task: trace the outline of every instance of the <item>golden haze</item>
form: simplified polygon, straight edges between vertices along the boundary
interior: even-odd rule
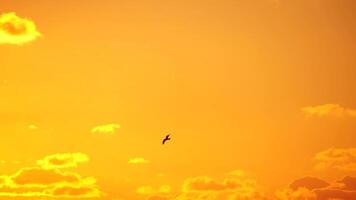
[[[104,1],[64,0],[59,2],[39,0],[0,0],[0,200],[18,199],[179,200],[317,200],[335,199],[350,200],[356,199],[356,102],[355,88],[356,84],[356,20],[355,16],[356,2],[349,0],[262,0],[180,1],[108,0]],[[173,139],[162,146],[161,141],[168,132]]]

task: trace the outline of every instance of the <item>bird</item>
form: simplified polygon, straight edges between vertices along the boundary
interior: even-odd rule
[[[171,140],[169,133],[168,135],[165,135],[167,136],[163,139],[162,144],[165,144],[166,141]]]

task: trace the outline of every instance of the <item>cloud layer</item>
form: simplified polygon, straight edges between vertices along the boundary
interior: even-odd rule
[[[96,179],[92,177],[83,177],[76,173],[67,171],[63,171],[60,169],[64,168],[62,163],[57,165],[56,164],[48,166],[47,160],[48,161],[58,157],[60,158],[67,157],[70,155],[80,155],[80,153],[75,154],[60,154],[50,155],[36,163],[40,163],[38,166],[23,168],[13,175],[4,175],[0,176],[0,197],[44,197],[67,198],[88,198],[99,197],[103,194],[98,188],[96,184]],[[74,163],[71,161],[64,161],[64,163]]]
[[[9,13],[7,13],[0,15],[0,44],[18,44],[16,45],[27,43],[32,41],[42,35],[37,31],[37,30],[36,26],[34,22],[28,19],[19,17],[13,12]]]
[[[310,187],[314,185],[317,178],[307,178],[303,178],[303,180],[296,180],[293,187],[294,188],[290,187],[286,189],[277,191],[276,194],[278,200],[351,200],[356,199],[356,178],[352,177],[346,177],[339,181],[335,182],[331,184],[321,185],[316,186],[318,187]],[[327,183],[319,178],[318,182],[320,183],[322,182]],[[298,184],[295,183],[298,182]]]
[[[228,199],[235,200],[267,200],[267,197],[260,191],[255,179],[250,178],[244,173],[240,170],[236,170],[231,173],[229,173],[222,179],[215,179],[211,177],[206,176],[202,176],[190,178],[186,179],[183,184],[181,193],[177,196],[170,199],[179,200],[224,200]],[[152,199],[160,199],[157,195],[152,197]],[[163,198],[161,195],[161,199]]]

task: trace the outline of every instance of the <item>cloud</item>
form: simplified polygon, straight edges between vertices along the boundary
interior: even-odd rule
[[[135,157],[137,158],[132,158],[128,160],[128,163],[131,164],[146,164],[150,162],[150,161],[140,157]]]
[[[63,172],[57,169],[53,169],[49,170],[36,167],[31,168],[25,168],[21,169],[14,175],[6,176],[2,176],[2,180],[0,186],[0,197],[8,196],[9,197],[74,197],[97,197],[101,196],[101,193],[97,187],[95,178],[91,177],[84,178],[79,175],[75,173]]]
[[[236,179],[225,179],[221,182],[215,180],[209,177],[202,176],[202,177],[191,178],[191,179],[186,180],[186,181],[183,187],[185,191],[193,190],[198,191],[212,191],[231,190],[241,186],[240,180]]]
[[[315,183],[315,179],[306,178],[302,179],[304,184],[300,184],[298,188],[289,188],[282,190],[276,191],[276,196],[278,200],[349,200],[356,199],[356,178],[352,177],[346,177],[341,180],[331,184],[329,184],[322,188],[319,184],[317,188],[306,188]],[[323,180],[318,180],[321,181]]]
[[[16,45],[27,43],[32,41],[42,35],[37,31],[37,30],[36,26],[34,22],[28,19],[19,17],[13,12],[9,13],[5,13],[1,15],[0,16],[0,44],[18,44]]]
[[[285,189],[276,191],[276,198],[279,200],[317,200],[317,197],[315,193],[305,188],[299,188],[295,190],[291,189],[292,188],[289,188]]]
[[[62,197],[71,198],[75,197],[88,198],[99,197],[101,196],[101,192],[97,189],[92,187],[93,186],[58,186],[51,190],[52,196],[57,197]]]
[[[182,189],[177,195],[171,192],[166,194],[159,194],[153,187],[149,186],[141,187],[141,194],[150,195],[149,200],[352,200],[356,199],[356,178],[348,176],[341,180],[330,183],[319,178],[315,177],[305,177],[294,181],[287,187],[282,189],[276,190],[274,195],[266,196],[262,191],[256,180],[249,177],[244,171],[236,170],[226,174],[226,175],[220,179],[216,179],[208,176],[202,176],[190,178],[187,178],[182,185]]]
[[[147,185],[146,186],[142,186],[137,188],[136,191],[139,194],[145,195],[160,194],[166,194],[171,192],[171,186],[169,185],[163,185],[158,188],[159,189],[155,189],[151,186]]]
[[[232,171],[227,173],[227,175],[235,177],[241,177],[246,176],[246,172],[245,172],[242,170],[236,169],[238,170],[234,170]]]
[[[33,124],[32,124],[28,126],[29,131],[30,130],[35,130],[39,128],[35,125]]]
[[[171,198],[166,196],[154,195],[152,196],[151,196],[147,199],[150,200],[169,200],[173,198]]]
[[[323,189],[319,190],[314,191],[317,195],[317,200],[351,200],[356,199],[356,191],[347,191],[339,189]]]
[[[84,163],[89,161],[89,157],[85,154],[81,153],[64,153],[60,154],[56,154],[47,156],[46,157],[42,159],[37,161],[37,165],[41,166],[42,168],[49,169],[56,169],[67,168],[78,167],[76,166],[80,163]]]
[[[18,171],[15,175],[11,176],[11,179],[13,183],[20,185],[43,185],[59,183],[76,183],[80,181],[80,177],[77,175],[72,173],[68,173],[62,172],[58,170],[53,169],[51,170],[46,170],[38,167],[35,167],[31,168],[24,168]]]
[[[299,189],[300,188],[305,188],[309,190],[317,189],[322,188],[328,187],[329,185],[330,184],[321,179],[313,177],[306,177],[301,179],[295,180],[295,181],[291,183],[289,187],[295,190]]]
[[[170,193],[171,191],[171,186],[169,185],[164,185],[160,186],[160,187],[158,191],[158,193]]]
[[[98,188],[96,184],[96,179],[93,177],[83,177],[76,173],[65,171],[55,168],[45,168],[41,165],[37,166],[19,169],[14,175],[4,175],[0,176],[0,197],[29,197],[38,198],[42,197],[63,198],[93,198],[102,196],[102,192]]]
[[[154,190],[152,186],[141,186],[137,188],[136,191],[138,194],[153,194],[154,192]]]
[[[336,117],[356,117],[356,110],[347,108],[345,108],[337,104],[323,104],[325,105],[311,106],[302,108],[302,112],[308,117],[314,117],[312,116],[319,117],[331,116]]]
[[[141,193],[152,195],[147,200],[272,200],[265,196],[260,190],[260,188],[257,184],[255,179],[248,177],[244,171],[240,170],[235,170],[226,174],[222,179],[215,179],[211,177],[207,176],[200,176],[196,177],[188,178],[183,182],[181,191],[179,193],[175,193],[171,192],[171,187],[164,185],[157,190],[150,186],[139,187]]]
[[[315,169],[319,170],[331,168],[329,169],[336,169],[348,171],[356,171],[356,148],[330,148],[330,149],[320,152],[315,155],[315,159],[318,163],[316,164]]]
[[[356,178],[354,177],[347,176],[345,177],[341,180],[337,182],[340,183],[342,188],[345,190],[354,191],[356,191]]]
[[[91,132],[95,134],[112,135],[114,135],[116,133],[116,129],[120,128],[121,126],[118,124],[107,124],[105,125],[100,125],[93,128],[92,128]]]
[[[325,188],[329,186],[330,184],[323,180],[315,177],[303,177],[305,178],[298,179],[292,182],[289,186],[289,188],[284,189],[276,191],[276,197],[280,200],[317,200],[317,194],[311,190]]]
[[[182,193],[178,195],[175,199],[178,200],[188,200],[192,199],[197,200],[201,200],[205,199],[212,200],[223,200],[227,199],[236,200],[263,200],[267,199],[263,193],[259,191],[259,187],[257,185],[256,180],[248,177],[246,175],[243,171],[239,170],[228,173],[229,176],[224,178],[221,180],[217,180],[213,178],[207,176],[203,176],[191,178],[186,179],[183,185],[182,189]]]

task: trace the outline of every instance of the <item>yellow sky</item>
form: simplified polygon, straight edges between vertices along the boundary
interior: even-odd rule
[[[356,58],[356,3],[350,0],[266,0],[176,1],[108,0],[104,1],[64,0],[58,2],[42,0],[16,1],[0,1],[0,199],[72,199],[133,200],[187,200],[192,199],[227,200],[266,200],[323,200],[329,198],[351,200],[356,197],[356,177],[356,132]],[[161,146],[161,140],[170,132],[172,140]]]

